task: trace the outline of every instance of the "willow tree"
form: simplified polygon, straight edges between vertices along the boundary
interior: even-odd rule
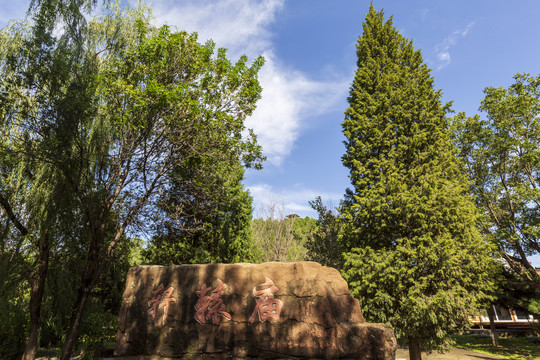
[[[73,230],[73,193],[66,191],[69,186],[59,165],[66,161],[64,157],[44,158],[43,154],[63,154],[72,146],[68,118],[80,115],[74,108],[85,109],[87,98],[70,86],[72,65],[77,58],[77,54],[67,38],[53,40],[43,23],[39,13],[33,22],[12,22],[0,32],[0,71],[2,79],[0,83],[0,123],[3,129],[0,139],[0,213],[12,224],[13,230],[3,240],[12,238],[15,245],[14,255],[24,248],[26,261],[32,264],[18,274],[19,279],[28,281],[30,289],[29,300],[30,330],[23,359],[33,359],[37,350],[41,308],[51,248],[62,233],[67,234]]]
[[[449,333],[467,326],[469,315],[484,305],[489,287],[490,251],[477,230],[478,215],[474,202],[468,194],[468,184],[462,174],[452,146],[446,114],[450,106],[441,104],[441,92],[434,90],[432,77],[418,50],[394,28],[391,18],[385,21],[383,11],[377,12],[371,5],[357,44],[358,67],[350,90],[349,103],[342,126],[346,137],[343,164],[349,168],[352,188],[347,191],[341,214],[344,222],[341,238],[346,252],[344,274],[354,295],[359,298],[366,319],[391,324],[402,345],[408,345],[411,359],[421,359],[421,351],[443,350],[450,342]]]

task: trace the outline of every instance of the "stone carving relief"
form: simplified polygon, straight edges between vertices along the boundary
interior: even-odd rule
[[[212,324],[219,324],[221,317],[225,318],[227,320],[231,320],[231,315],[225,311],[225,305],[222,298],[221,298],[227,285],[218,278],[218,286],[213,290],[205,284],[203,284],[201,290],[196,292],[199,297],[199,299],[195,306],[196,313],[195,314],[195,320],[201,324],[206,324],[208,320],[212,320]]]
[[[265,283],[259,285],[267,288],[260,290],[256,290],[256,287],[253,288],[252,293],[254,297],[258,298],[255,308],[249,319],[249,323],[253,323],[257,314],[260,322],[262,322],[268,319],[272,319],[274,321],[278,321],[281,309],[283,304],[281,300],[274,298],[274,293],[279,290],[274,284],[272,280],[267,277]]]
[[[174,291],[174,287],[170,287],[163,292],[164,287],[161,283],[152,293],[152,299],[148,303],[148,313],[155,321],[156,314],[159,309],[163,308],[163,324],[165,323],[169,308],[169,304],[177,300],[171,296]]]

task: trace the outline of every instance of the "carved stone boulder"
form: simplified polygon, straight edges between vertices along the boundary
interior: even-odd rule
[[[351,296],[347,284],[337,270],[312,262],[288,263],[183,265],[167,267],[157,266],[137,266],[129,270],[120,314],[115,355],[123,357],[205,359],[285,359],[289,358],[352,359],[393,359],[397,345],[393,330],[382,324],[369,324],[364,321],[358,301]]]

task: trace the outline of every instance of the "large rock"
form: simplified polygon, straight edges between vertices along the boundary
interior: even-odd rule
[[[170,267],[154,266],[136,266],[129,271],[119,317],[119,326],[115,356],[140,356],[195,359],[255,358],[260,359],[315,358],[394,359],[397,343],[392,329],[382,324],[369,324],[364,321],[358,301],[351,296],[347,284],[337,270],[312,262],[289,263],[183,265]]]

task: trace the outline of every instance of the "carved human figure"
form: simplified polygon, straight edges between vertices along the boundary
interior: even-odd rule
[[[267,286],[267,288],[260,290],[256,290],[255,286],[252,291],[253,295],[258,298],[256,304],[255,308],[249,319],[249,323],[253,323],[257,314],[259,317],[259,321],[263,322],[268,319],[272,319],[274,321],[278,321],[280,314],[282,306],[282,301],[274,298],[274,293],[279,290],[274,284],[272,280],[266,277],[266,282],[258,286]]]
[[[169,305],[172,302],[176,302],[175,298],[171,296],[174,290],[174,287],[169,287],[166,291],[162,292],[164,288],[163,284],[160,284],[157,289],[152,292],[152,299],[148,303],[149,308],[148,313],[154,321],[158,309],[163,308],[163,322],[164,324],[168,313]]]
[[[221,317],[231,321],[231,315],[225,311],[225,305],[221,296],[222,296],[227,285],[218,278],[218,286],[213,290],[205,284],[203,284],[201,290],[196,292],[199,297],[199,299],[195,306],[196,313],[195,314],[195,320],[202,324],[206,324],[206,320],[212,320],[213,324],[219,324]]]

